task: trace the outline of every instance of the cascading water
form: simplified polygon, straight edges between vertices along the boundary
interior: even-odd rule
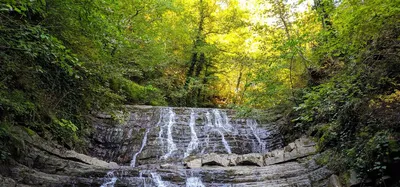
[[[111,172],[108,172],[106,177],[105,178],[105,182],[99,187],[114,187],[114,186],[118,179],[114,174],[114,171],[110,171]]]
[[[204,108],[188,108],[178,107],[174,108],[143,106],[125,106],[128,113],[124,113],[123,120],[116,121],[111,115],[100,113],[90,116],[94,129],[88,138],[87,155],[70,150],[66,150],[37,136],[32,136],[22,128],[14,129],[28,145],[29,154],[25,154],[24,158],[14,158],[10,164],[3,165],[7,169],[0,172],[0,186],[40,186],[44,187],[67,186],[81,187],[85,186],[110,187],[242,187],[248,186],[257,187],[287,187],[291,186],[312,187],[326,187],[331,180],[333,172],[329,171],[325,166],[318,165],[315,144],[312,140],[305,138],[296,139],[284,148],[282,144],[282,135],[278,132],[279,126],[286,121],[282,115],[268,117],[268,122],[235,117],[235,111]],[[268,112],[262,115],[267,116]]]
[[[227,152],[227,153],[232,154],[231,148],[230,147],[228,143],[225,138],[224,134],[219,130],[216,131],[221,135],[221,139],[224,146]]]
[[[162,180],[160,175],[154,172],[152,172],[151,175],[154,182],[156,186],[157,187],[167,187]]]
[[[215,121],[215,127],[219,129],[222,129],[223,131],[230,132],[232,131],[232,126],[230,125],[229,118],[228,118],[226,113],[224,112],[220,112],[220,110],[214,109],[212,110],[214,115]]]
[[[186,158],[196,150],[198,149],[202,149],[202,152],[210,146],[209,141],[209,136],[207,133],[207,138],[202,140],[205,142],[200,142],[196,130],[196,118],[201,117],[205,117],[206,120],[204,125],[205,127],[204,132],[214,133],[215,135],[220,136],[220,141],[226,152],[227,153],[231,154],[232,152],[229,142],[225,138],[226,134],[232,134],[234,131],[229,119],[229,118],[225,112],[215,109],[209,110],[211,111],[201,112],[201,116],[197,116],[196,112],[192,108],[190,111],[190,118],[186,123],[189,128],[190,132],[190,142],[186,145],[183,146],[187,148],[183,153],[182,158]],[[160,159],[166,159],[172,156],[178,149],[174,139],[173,129],[177,122],[176,121],[177,117],[175,113],[172,108],[162,108],[160,112],[160,116],[159,121],[156,125],[160,127],[160,130],[158,136],[162,150],[166,150],[165,154]],[[214,144],[212,148],[215,149],[218,145]],[[166,146],[164,145],[166,139]]]
[[[134,144],[136,150],[130,154],[128,153],[129,147],[118,148],[119,152],[111,155],[123,155],[118,157],[120,165],[129,162],[132,169],[124,168],[129,171],[122,175],[120,170],[118,179],[112,171],[106,176],[101,187],[126,186],[164,187],[168,186],[204,187],[209,185],[201,180],[207,175],[200,170],[193,174],[186,176],[186,171],[192,171],[179,166],[183,160],[193,156],[198,157],[202,155],[213,153],[226,154],[233,154],[261,153],[268,149],[270,145],[266,143],[271,139],[269,131],[261,128],[255,120],[247,119],[239,119],[231,118],[232,114],[227,115],[229,111],[216,109],[206,109],[161,107],[159,108],[153,108],[145,114],[137,113],[132,114],[127,124],[124,128],[122,135],[126,134],[126,138],[118,137],[122,142],[117,147]],[[211,174],[217,181],[219,175],[224,176],[225,174],[216,171]],[[144,132],[141,139],[133,139],[139,135],[133,132]],[[111,134],[104,135],[107,140],[115,139]],[[227,184],[212,183],[212,186],[226,186]],[[124,161],[129,155],[131,159]],[[108,158],[104,160],[113,160],[113,158]],[[137,170],[137,172],[129,172],[131,170]],[[207,180],[211,180],[208,176]]]
[[[175,118],[176,114],[175,113],[171,108],[167,108],[167,112],[161,112],[161,115],[165,115],[166,116],[161,116],[161,119],[168,119],[166,125],[162,126],[159,128],[161,129],[165,126],[166,126],[167,130],[167,153],[160,158],[165,159],[169,157],[173,152],[177,150],[177,147],[173,139],[172,130],[173,126],[176,122],[175,123]],[[163,142],[162,133],[164,131],[160,130],[160,138]]]
[[[191,136],[191,140],[187,148],[185,154],[184,152],[184,157],[185,157],[189,156],[192,151],[196,149],[197,149],[199,143],[197,135],[195,129],[195,121],[196,116],[193,110],[191,110],[189,126],[190,126]]]
[[[204,185],[199,177],[190,177],[186,179],[186,187],[205,187],[205,185]]]
[[[253,145],[254,149],[253,151],[256,152],[264,153],[265,152],[266,142],[262,141],[260,137],[259,138],[259,133],[257,128],[258,124],[256,120],[254,119],[246,119],[246,123],[248,127],[249,126],[252,132],[258,143],[258,147],[255,143],[254,147]]]
[[[221,117],[221,114],[219,110],[215,109],[214,108],[213,112],[215,120],[214,125],[215,128],[213,130],[217,132],[217,133],[221,135],[221,140],[227,152],[227,153],[231,154],[232,152],[230,147],[228,143],[225,138],[224,132],[231,132],[232,126],[230,126],[229,121],[229,120],[224,112],[223,114],[224,118]]]
[[[132,158],[130,166],[133,167],[135,167],[136,163],[136,159],[138,154],[140,154],[143,150],[143,149],[145,146],[147,141],[147,137],[150,130],[151,129],[146,129],[143,139],[141,146],[141,147],[138,152],[134,154],[133,158]]]

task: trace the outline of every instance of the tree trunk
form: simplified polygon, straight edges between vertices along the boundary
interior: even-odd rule
[[[192,56],[188,72],[187,71],[186,79],[184,87],[185,90],[188,90],[188,86],[190,83],[191,78],[192,78],[195,67],[197,60],[197,52],[193,52],[192,55]]]
[[[198,48],[203,45],[205,44],[203,33],[204,27],[203,29],[205,17],[204,10],[203,0],[199,0],[200,5],[199,8],[199,14],[200,16],[198,28],[197,35],[193,45],[193,49],[192,56],[189,68],[187,73],[186,80],[184,86],[184,90],[186,90],[188,95],[187,94],[186,99],[187,103],[192,103],[197,104],[197,98],[199,94],[201,91],[196,89],[191,91],[189,87],[192,78],[200,79],[199,78],[202,70],[205,63],[205,54],[201,51],[199,56],[199,53]]]

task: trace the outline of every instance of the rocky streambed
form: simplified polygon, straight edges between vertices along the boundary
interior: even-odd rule
[[[93,116],[94,131],[90,140],[89,148],[86,155],[67,150],[45,141],[36,135],[28,134],[24,129],[19,129],[21,136],[26,141],[27,153],[23,157],[15,159],[1,168],[0,186],[10,187],[45,186],[51,187],[66,186],[95,186],[99,187],[126,186],[154,186],[158,187],[179,186],[193,187],[216,186],[332,186],[338,186],[336,178],[326,167],[318,165],[315,161],[315,144],[310,140],[303,138],[284,146],[281,136],[275,123],[262,124],[253,119],[241,119],[236,117],[234,111],[229,110],[188,108],[173,108],[138,106],[130,106],[127,113],[120,116],[118,123],[108,114],[97,114]]]

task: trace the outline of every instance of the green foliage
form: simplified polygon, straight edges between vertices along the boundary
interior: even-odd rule
[[[339,76],[332,78],[329,82],[313,87],[309,90],[305,90],[304,99],[304,103],[301,104],[293,109],[300,110],[304,111],[300,117],[294,120],[299,120],[304,122],[321,121],[329,123],[338,120],[342,114],[345,114],[352,105],[357,105],[361,98],[362,98],[363,94],[358,86],[360,79],[361,78],[357,75],[343,76]]]
[[[158,33],[153,32],[156,27],[146,29],[146,24],[142,23],[137,29],[143,31],[140,36],[126,31],[126,24],[121,22],[131,15],[127,12],[121,13],[122,5],[107,1],[49,1],[41,0],[33,1],[29,0],[13,1],[1,1],[0,9],[0,122],[10,126],[21,125],[33,130],[43,137],[54,140],[70,148],[81,144],[79,137],[84,136],[90,126],[86,120],[86,116],[92,111],[101,111],[114,110],[122,104],[149,104],[160,105],[165,104],[164,94],[157,88],[142,80],[152,79],[161,73],[155,68],[157,62],[165,57],[161,53],[161,44],[155,43]],[[168,3],[154,11],[152,7],[157,3],[144,1],[139,3],[136,9],[149,12],[138,14],[144,22],[148,20],[144,17],[161,13],[168,9]],[[6,139],[13,136],[7,131],[2,131],[1,137]],[[111,11],[119,12],[117,16],[109,16]],[[132,81],[134,80],[146,85],[146,87]],[[145,50],[153,50],[152,54]],[[117,79],[113,77],[128,77]],[[12,146],[12,143],[3,146]]]
[[[350,158],[356,159],[354,163],[353,161],[353,166],[360,171],[366,171],[366,173],[373,176],[373,178],[378,178],[387,175],[387,171],[388,167],[393,167],[393,164],[400,159],[400,147],[398,143],[394,138],[394,134],[388,131],[378,131],[365,143],[361,149],[358,149],[356,155],[349,153]]]
[[[121,79],[114,79],[111,81],[113,90],[118,90],[120,95],[124,95],[126,97],[128,102],[133,103],[152,105],[164,105],[166,104],[161,91],[157,88],[152,86],[153,85],[142,86],[138,84],[123,78],[119,78]]]
[[[1,53],[1,83],[2,88],[0,103],[2,116],[1,121],[13,124],[24,125],[43,132],[44,129],[50,130],[54,127],[58,127],[60,125],[45,118],[50,116],[57,111],[56,117],[64,116],[76,121],[80,119],[71,116],[79,112],[82,108],[73,105],[73,101],[84,100],[78,93],[84,86],[83,78],[86,77],[87,72],[80,61],[63,45],[61,41],[51,35],[44,27],[23,22],[10,16],[3,19],[3,23],[6,28],[1,29],[1,35],[0,40],[4,49]],[[53,134],[59,136],[63,139],[68,139],[60,134]],[[41,126],[40,123],[47,123],[49,126]],[[44,16],[40,12],[38,16]],[[3,17],[8,15],[2,14]]]
[[[343,1],[330,16],[335,17],[330,28],[321,33],[322,38],[314,53],[316,59],[322,59],[321,67],[318,71],[325,73],[325,79],[320,80],[321,84],[304,89],[303,101],[299,106],[294,108],[298,115],[293,121],[304,130],[308,130],[310,134],[318,138],[318,146],[321,151],[331,150],[329,156],[339,161],[329,164],[339,171],[351,169],[358,171],[361,176],[367,176],[374,180],[376,184],[380,183],[383,176],[397,176],[395,168],[399,162],[399,138],[400,132],[397,127],[399,123],[393,119],[398,118],[400,114],[393,112],[398,108],[399,102],[397,89],[400,84],[399,63],[399,51],[396,46],[399,38],[398,6],[394,5],[392,1],[377,1],[362,2],[356,1]],[[374,12],[367,16],[367,12]],[[384,11],[381,7],[387,7]]]
[[[355,169],[376,178],[389,174],[398,162],[400,131],[398,121],[400,106],[399,22],[400,9],[397,1],[385,0],[345,0],[338,2],[331,0],[315,0],[313,8],[303,12],[292,11],[300,5],[281,0],[256,1],[259,8],[250,8],[241,1],[224,1],[196,0],[192,1],[122,0],[4,0],[0,5],[0,159],[15,152],[8,140],[18,141],[9,130],[11,126],[20,125],[41,136],[58,142],[69,148],[81,147],[80,137],[85,136],[90,126],[85,117],[93,111],[111,111],[125,104],[175,105],[236,107],[242,109],[242,115],[248,115],[255,108],[294,107],[293,129],[297,132],[308,132],[318,139],[318,146],[321,151],[329,150],[329,156],[337,160],[337,170]],[[259,18],[274,17],[273,24]]]
[[[1,5],[1,11],[7,12],[8,11],[14,11],[20,15],[25,17],[29,16],[30,13],[37,14],[43,14],[44,12],[45,7],[46,3],[45,0],[39,0],[27,1],[21,0],[23,1],[9,0],[5,0]]]

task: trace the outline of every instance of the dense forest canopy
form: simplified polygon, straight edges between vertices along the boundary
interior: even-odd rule
[[[49,139],[58,141],[71,149],[81,144],[81,138],[91,130],[86,118],[93,111],[114,111],[127,104],[239,108],[245,111],[256,108],[263,109],[281,106],[290,112],[291,121],[290,130],[305,133],[318,138],[320,151],[326,150],[334,158],[346,158],[338,168],[353,168],[376,177],[392,174],[394,164],[399,161],[400,58],[399,48],[400,18],[400,1],[394,0],[182,0],[2,0],[0,6],[0,134],[2,147],[7,147],[7,143],[14,138],[8,129],[14,125],[21,125]],[[2,159],[12,152],[11,148],[5,148],[0,151]]]

